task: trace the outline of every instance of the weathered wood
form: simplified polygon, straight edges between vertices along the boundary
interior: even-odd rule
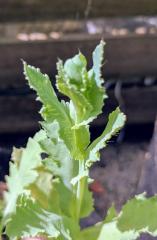
[[[35,20],[44,19],[50,19],[59,18],[57,19],[66,18],[74,18],[72,19],[81,18],[85,18],[86,16],[91,17],[121,16],[136,15],[156,15],[157,9],[157,5],[156,0],[127,0],[123,1],[119,0],[83,0],[79,1],[75,0],[60,0],[54,1],[44,0],[27,0],[23,1],[19,0],[1,0],[0,5],[0,21],[10,21],[25,20],[27,21],[31,19]]]
[[[40,118],[38,112],[40,108],[40,103],[35,101],[35,95],[29,94],[28,95],[8,96],[0,96],[0,133],[8,133],[25,132],[37,130],[39,127],[38,121]],[[126,112],[127,116],[127,124],[149,123],[154,121],[156,112],[157,94],[157,87],[151,87],[149,88],[127,88],[121,90],[121,97],[123,100],[123,107]],[[104,110],[104,114],[94,122],[94,125],[104,125],[107,120],[106,117],[109,112],[117,107],[118,102],[115,98],[113,90],[109,90],[109,98],[106,102],[105,108]]]
[[[126,35],[135,33],[138,34],[142,34],[149,33],[153,34],[157,33],[157,26],[156,24],[157,20],[156,16],[152,17],[140,16],[135,17],[130,17],[124,18],[120,17],[114,18],[103,18],[84,20],[71,20],[67,19],[63,20],[39,21],[35,22],[31,21],[25,22],[14,22],[0,23],[0,31],[1,37],[0,42],[17,41],[15,40],[20,39],[21,32],[26,37],[25,40],[39,40],[37,33],[42,34],[42,39],[49,39],[53,38],[53,33],[59,33],[54,37],[59,38],[68,34],[84,33],[85,34],[95,34],[100,33],[110,36]],[[33,34],[33,39],[32,37]]]
[[[105,107],[107,113],[108,112],[109,112],[119,104],[122,105],[122,110],[126,113],[127,119],[127,124],[142,124],[154,122],[156,113],[157,111],[157,88],[155,85],[154,87],[146,88],[130,87],[132,88],[122,88],[121,91],[120,96],[121,100],[118,104],[118,102],[115,98],[115,94],[113,90],[109,92],[109,98]],[[104,122],[104,116],[100,117],[102,118],[97,119],[96,125],[102,125]]]
[[[135,34],[123,36],[110,36],[82,34],[72,34],[57,40],[33,41],[24,42],[20,41],[8,42],[4,42],[0,44],[0,87],[3,88],[10,86],[17,87],[25,85],[25,83],[22,71],[22,64],[20,59],[23,59],[32,65],[39,67],[44,72],[48,73],[52,77],[54,77],[56,72],[56,62],[58,57],[64,60],[65,59],[72,56],[77,53],[77,49],[79,49],[86,55],[88,59],[91,59],[91,52],[103,37],[107,44],[105,52],[106,65],[103,68],[104,77],[111,76],[120,77],[137,75],[135,76],[157,75],[157,34],[152,35],[148,34],[139,36]]]
[[[35,100],[35,96],[30,95],[26,96],[9,96],[11,97],[5,96],[1,96],[0,99],[0,133],[11,133],[32,131],[37,130],[38,126],[39,128],[38,121],[40,118],[38,114],[39,106],[39,105]]]

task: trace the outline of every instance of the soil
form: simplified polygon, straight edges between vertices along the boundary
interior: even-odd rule
[[[139,144],[133,143],[127,143],[119,145],[108,146],[107,148],[102,151],[101,156],[101,161],[92,168],[90,174],[93,179],[95,179],[94,183],[89,187],[92,189],[95,200],[95,208],[96,210],[89,218],[82,221],[82,226],[88,226],[93,224],[102,219],[106,214],[108,208],[114,203],[118,211],[120,210],[122,205],[130,198],[134,196],[138,191],[139,182],[141,178],[142,169],[145,164],[145,160],[148,154],[148,148],[149,144],[147,142],[143,142]]]

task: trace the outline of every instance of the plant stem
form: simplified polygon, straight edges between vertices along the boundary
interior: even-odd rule
[[[77,199],[77,209],[76,207],[77,211],[76,215],[77,217],[78,222],[80,218],[80,213],[81,209],[82,201],[84,195],[85,179],[83,176],[78,182],[76,197]],[[84,161],[79,161],[79,175],[81,175],[81,174],[84,170]]]

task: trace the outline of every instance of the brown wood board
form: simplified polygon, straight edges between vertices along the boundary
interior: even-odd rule
[[[58,58],[65,59],[72,56],[77,53],[79,48],[89,59],[91,59],[91,52],[103,37],[107,44],[105,51],[105,64],[103,67],[103,74],[105,77],[110,76],[118,77],[135,76],[157,75],[157,34],[153,35],[145,35],[139,36],[134,34],[129,36],[124,36],[110,37],[99,35],[92,36],[88,34],[74,34],[57,40],[37,41],[32,41],[24,42],[16,41],[7,43],[0,43],[0,88],[17,87],[25,86],[25,83],[22,71],[22,64],[21,59],[23,59],[32,65],[39,67],[43,72],[47,73],[54,78],[56,71],[56,62]]]
[[[38,120],[40,120],[40,117],[38,113],[40,106],[39,102],[35,102],[35,95],[29,94],[28,95],[8,96],[0,96],[0,133],[9,133],[24,132],[33,131],[39,128]],[[127,119],[127,123],[130,124],[147,123],[154,122],[155,117],[157,108],[157,86],[153,87],[145,88],[138,88],[136,87],[123,89],[123,87],[121,91],[121,96],[123,99],[123,105],[122,110],[126,111]],[[107,120],[106,116],[110,111],[115,109],[118,104],[118,102],[115,98],[113,90],[109,90],[109,98],[106,103],[105,107],[104,112],[98,119],[94,121],[94,125],[100,126],[105,125]]]
[[[19,0],[1,0],[0,5],[0,21],[23,21],[45,19],[53,19],[70,18],[75,19],[89,17],[97,17],[120,16],[145,15],[156,15],[157,11],[157,4],[156,0],[127,0],[123,1],[119,0],[83,0],[79,1],[75,0],[60,0],[54,1],[44,0],[27,0],[23,1]]]

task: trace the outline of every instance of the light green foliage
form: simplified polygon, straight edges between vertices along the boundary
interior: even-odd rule
[[[57,121],[59,125],[59,129],[61,137],[74,158],[78,158],[76,157],[82,158],[82,157],[84,150],[88,145],[90,140],[89,137],[89,133],[88,126],[83,126],[78,129],[72,129],[75,124],[75,120],[70,116],[75,115],[75,110],[72,104],[66,103],[63,101],[60,102],[57,97],[51,84],[50,80],[48,76],[41,73],[39,69],[35,69],[34,67],[28,66],[25,62],[24,65],[24,69],[26,77],[28,80],[30,87],[37,91],[38,97],[38,98],[43,104],[43,106],[41,110],[41,114],[46,122],[48,123],[52,123],[53,121]]]
[[[116,110],[112,112],[109,116],[109,119],[106,127],[102,134],[97,139],[93,141],[89,147],[87,149],[87,158],[86,165],[89,166],[94,162],[99,160],[99,151],[107,145],[107,141],[113,136],[122,128],[125,121],[125,115],[121,112],[119,108],[116,109]]]
[[[59,101],[50,80],[48,76],[41,73],[40,70],[28,65],[24,62],[24,72],[29,84],[36,92],[42,104],[42,108],[40,112],[43,119],[41,123],[41,129],[33,138],[29,138],[28,142],[25,148],[13,150],[12,159],[10,163],[10,173],[6,180],[8,188],[8,190],[5,194],[5,205],[2,218],[1,231],[4,227],[6,233],[11,240],[17,240],[23,237],[40,236],[47,238],[59,240],[84,240],[88,239],[93,240],[130,240],[137,239],[141,232],[148,232],[156,236],[157,199],[155,197],[147,199],[143,196],[130,200],[123,208],[119,215],[113,206],[109,209],[108,214],[105,220],[95,225],[81,231],[79,223],[80,219],[89,216],[93,210],[93,201],[92,194],[89,190],[88,186],[91,181],[89,174],[89,168],[94,162],[99,160],[99,151],[106,146],[108,141],[122,128],[125,122],[125,116],[118,107],[109,116],[108,122],[105,129],[99,137],[90,143],[90,138],[89,123],[101,113],[104,105],[104,101],[107,97],[101,72],[101,68],[103,63],[104,47],[104,43],[102,40],[93,53],[93,65],[91,69],[87,70],[87,61],[84,55],[80,52],[75,56],[63,63],[60,59],[57,64],[57,81],[56,86],[60,92],[70,99],[67,101]]]
[[[8,190],[9,191],[5,193],[6,204],[7,203],[4,213],[5,217],[6,217],[16,210],[16,203],[18,196],[26,191],[28,186],[35,181],[38,175],[37,171],[34,169],[41,165],[41,158],[40,154],[42,153],[42,150],[38,142],[38,140],[40,140],[44,137],[45,133],[41,130],[40,132],[35,135],[34,139],[30,138],[29,139],[27,145],[25,149],[18,149],[14,148],[12,155],[12,160],[10,163],[10,175],[6,178]]]
[[[133,240],[137,239],[139,235],[137,234],[132,230],[131,230],[127,232],[121,232],[118,228],[116,224],[116,222],[110,222],[112,223],[104,224],[104,225],[101,230],[100,233],[100,234],[97,239],[100,240],[104,240],[104,236],[106,239],[113,240]]]
[[[54,213],[49,211],[49,212],[43,209],[42,208],[38,202],[37,202],[29,196],[25,195],[23,195],[19,197],[16,207],[16,211],[17,212],[12,215],[12,219],[7,225],[7,230],[6,230],[11,239],[16,239],[21,237],[32,236],[36,236],[40,233],[42,235],[47,235],[47,237],[53,238],[57,238],[62,239],[71,240],[70,233],[68,229],[67,228],[67,224],[71,224],[72,228],[73,224],[70,219],[66,218],[67,217],[62,217]],[[22,216],[22,220],[21,222],[21,218]]]
[[[43,150],[48,154],[48,157],[45,159],[43,161],[47,169],[51,171],[53,175],[58,176],[59,176],[67,188],[71,189],[71,185],[70,182],[73,177],[74,165],[75,163],[71,157],[70,153],[63,140],[61,138],[60,140],[59,131],[59,126],[57,122],[53,122],[48,124],[44,123],[43,126],[45,128],[48,137],[40,142]]]
[[[146,198],[143,194],[137,196],[129,201],[124,205],[118,218],[118,228],[122,231],[129,231],[129,229],[134,229],[135,233],[141,232],[145,232],[150,233],[155,236],[157,236],[157,197],[155,196],[148,198]]]
[[[3,212],[4,206],[4,202],[1,198],[0,201],[0,233],[2,232],[3,224],[2,226]]]
[[[93,67],[88,72],[87,67],[87,62],[85,56],[81,53],[72,58],[67,60],[63,66],[61,59],[57,64],[58,73],[57,78],[57,86],[58,90],[71,99],[75,107],[76,115],[75,123],[76,127],[82,125],[86,125],[90,122],[100,114],[102,110],[104,100],[107,96],[105,92],[105,88],[102,86],[103,80],[101,76],[101,68],[103,59],[104,47],[104,42],[102,41],[96,48],[93,54]]]
[[[110,221],[105,222],[105,223],[102,228],[99,235],[98,240],[103,240],[105,235],[107,239],[112,240],[132,240],[137,239],[139,238],[141,233],[147,233],[153,236],[157,236],[157,203],[157,197],[155,196],[148,198],[145,197],[143,193],[130,200],[124,205],[121,211],[118,215],[115,213],[111,219],[110,217]]]

